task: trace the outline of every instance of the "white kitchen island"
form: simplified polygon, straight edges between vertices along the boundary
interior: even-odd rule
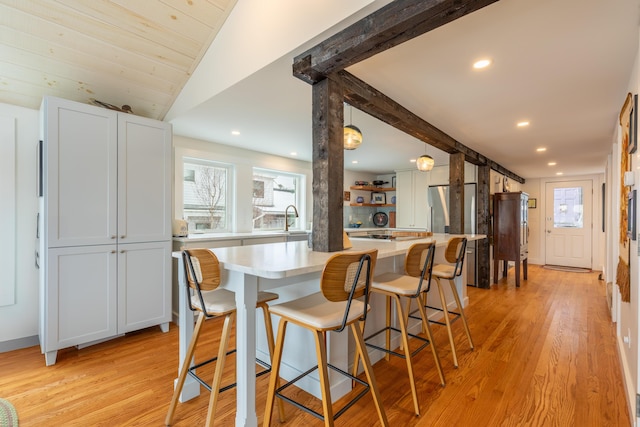
[[[320,274],[327,260],[335,253],[316,252],[309,249],[306,242],[299,241],[212,249],[220,261],[222,270],[222,286],[235,292],[237,309],[236,332],[237,407],[236,426],[257,426],[255,399],[256,394],[255,361],[257,352],[263,353],[260,348],[267,349],[256,338],[256,331],[263,330],[256,327],[256,302],[258,290],[279,288],[276,292],[280,294],[280,301],[297,298],[318,291]],[[443,262],[443,252],[449,238],[455,235],[437,234],[429,238],[404,241],[352,240],[353,248],[346,251],[356,251],[378,248],[378,259],[375,274],[390,271],[402,271],[404,256],[408,248],[417,241],[436,241],[436,262]],[[181,364],[193,332],[193,315],[189,308],[185,291],[183,263],[178,262],[178,277],[180,282],[179,303],[179,364]],[[290,351],[291,357],[285,361],[280,375],[287,380],[309,368],[310,361],[315,359],[314,347],[307,344],[304,336],[296,336],[295,341],[300,347],[299,351]],[[329,359],[331,363],[348,371],[353,357],[346,334],[331,334],[328,339]],[[372,309],[367,320],[367,329],[379,327],[384,321],[384,304],[379,311],[376,302],[372,300]],[[201,385],[188,376],[180,400],[184,402],[198,395]],[[351,381],[346,379],[335,384],[331,377],[332,398],[337,399],[349,390]],[[467,305],[466,281],[463,275],[456,283],[463,305]],[[470,240],[484,239],[485,235],[465,235]],[[380,359],[381,355],[372,354],[372,363]],[[173,258],[180,258],[182,252],[173,252]],[[289,329],[288,340],[297,333]],[[313,384],[309,384],[310,392],[316,395]],[[299,357],[306,352],[310,352],[308,357]],[[268,354],[265,349],[262,356],[268,358]],[[314,343],[310,335],[308,343]],[[278,318],[273,320],[276,327]]]

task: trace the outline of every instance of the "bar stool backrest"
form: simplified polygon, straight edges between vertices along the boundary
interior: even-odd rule
[[[435,249],[435,245],[432,241],[425,243],[415,243],[409,248],[405,259],[405,273],[410,276],[420,278],[416,296],[423,291],[428,292],[430,287],[431,277],[434,261]],[[426,286],[426,290],[422,288]]]
[[[202,292],[215,290],[221,284],[221,278],[219,261],[213,252],[207,249],[191,249],[183,251],[182,256],[184,264],[186,282],[188,287],[192,289],[200,302],[202,307],[206,307]],[[187,290],[187,300],[189,301],[190,309],[194,311],[188,289]]]
[[[346,320],[348,315],[352,300],[359,298],[364,296],[364,311],[362,315],[362,319],[366,318],[367,308],[371,278],[376,263],[378,250],[374,249],[367,251],[340,253],[332,256],[326,263],[322,273],[320,281],[321,291],[325,298],[330,301],[335,302],[347,301],[344,320],[342,326],[338,331],[341,331],[346,325]]]
[[[466,237],[453,237],[449,239],[445,252],[445,257],[446,261],[450,264],[455,264],[454,273],[453,277],[461,275],[462,271],[462,267],[466,251],[467,239]]]

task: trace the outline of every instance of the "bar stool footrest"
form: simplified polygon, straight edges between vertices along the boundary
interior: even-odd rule
[[[210,392],[212,391],[212,387],[195,372],[195,370],[202,367],[215,362],[219,359],[217,356],[192,366],[188,370],[188,374],[204,387]],[[257,358],[256,359],[256,363],[266,369],[255,374],[257,378],[271,372],[271,365]],[[233,388],[238,384],[234,382],[219,389],[220,393],[228,390]],[[236,352],[236,349],[232,349],[226,353],[227,356]]]
[[[389,326],[382,329],[365,338],[364,337],[365,345],[369,347],[401,358],[406,360],[406,355],[386,348],[385,347],[381,347],[371,343],[367,343],[367,340],[371,339],[383,332],[389,330],[402,334],[401,330],[394,327]],[[415,356],[419,352],[431,343],[428,339],[422,337],[411,333],[407,333],[408,337],[414,338],[423,342],[418,348],[411,352],[411,356]]]
[[[448,313],[453,316],[449,318],[451,323],[457,320],[462,316],[459,312],[449,311],[448,312]],[[431,306],[426,305],[425,308],[426,308],[442,312],[444,313],[444,310],[442,308]],[[428,322],[436,324],[446,326],[446,323],[437,320],[433,320],[429,319]],[[414,315],[414,313],[419,310],[414,310],[413,312],[409,313],[408,317],[414,319],[420,320],[421,318],[417,316]]]
[[[325,417],[321,414],[306,406],[282,394],[281,392],[301,379],[318,369],[317,365],[280,387],[275,392],[275,396],[312,415],[319,419],[324,421]],[[335,420],[340,416],[360,399],[366,395],[370,389],[370,385],[366,382],[328,363],[327,367],[358,383],[364,387],[364,388],[361,392],[348,402],[339,410],[335,413],[333,419]]]

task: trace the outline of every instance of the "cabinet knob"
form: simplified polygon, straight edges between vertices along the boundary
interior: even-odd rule
[[[116,235],[112,235],[111,238],[112,239],[116,239],[117,236]]]
[[[117,252],[114,250],[112,250],[111,253],[114,254]]]
[[[124,239],[126,236],[127,235],[122,235],[121,234],[120,239]]]
[[[120,253],[122,254],[126,252],[125,250],[121,250]]]

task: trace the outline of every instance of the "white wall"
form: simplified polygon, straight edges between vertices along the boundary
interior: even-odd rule
[[[38,299],[38,271],[35,266],[36,236],[36,217],[38,209],[36,191],[36,146],[39,136],[39,115],[38,111],[0,103],[0,116],[14,118],[16,127],[16,230],[5,230],[5,232],[16,232],[15,254],[16,258],[15,271],[15,304],[0,307],[0,352],[30,345],[37,345]]]
[[[631,419],[635,422],[637,416],[635,404],[638,387],[638,341],[640,337],[638,331],[638,322],[640,270],[639,266],[638,241],[631,240],[630,247],[630,287],[631,301],[627,303],[620,300],[620,295],[616,294],[617,316],[618,345],[622,365],[629,404],[632,414]],[[612,196],[618,195],[614,201],[620,203],[619,195],[620,175],[620,155],[621,139],[619,135],[614,141],[613,152],[614,163],[613,167],[612,182],[608,187],[612,189]],[[640,51],[636,53],[636,57],[628,85],[628,93],[637,94],[640,89],[639,64],[638,66]],[[611,239],[613,248],[618,247],[619,210],[614,208],[608,225],[611,232],[616,232],[615,238]],[[631,157],[631,170],[635,171],[634,189],[640,189],[640,150]],[[629,338],[629,344],[624,343],[624,337]],[[621,97],[620,102],[621,107],[625,97]],[[614,127],[619,128],[618,120]],[[638,221],[638,215],[636,211],[636,221]],[[615,202],[613,206],[619,206]],[[617,258],[615,262],[617,266]]]
[[[311,45],[328,37],[331,28],[347,19],[352,22],[387,4],[391,0],[324,0],[310,4],[296,0],[244,0],[237,3],[223,26],[172,106],[165,119],[170,120],[206,101],[217,94],[271,63],[276,58],[280,58],[306,44]],[[312,13],[307,12],[312,6]]]

